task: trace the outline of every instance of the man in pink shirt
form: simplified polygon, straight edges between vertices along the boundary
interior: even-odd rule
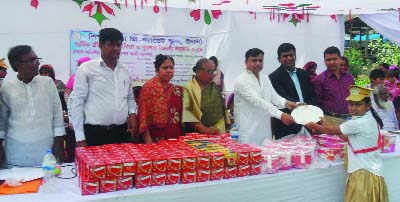
[[[340,64],[341,60],[340,55],[340,50],[336,47],[331,47],[327,48],[324,52],[324,61],[327,68],[325,71],[320,74],[312,81],[314,85],[319,107],[323,110],[325,115],[329,121],[338,125],[344,122],[348,118],[350,117],[348,110],[348,104],[346,100],[350,93],[349,90],[349,86],[354,84],[354,79],[352,75],[348,72],[341,69]]]

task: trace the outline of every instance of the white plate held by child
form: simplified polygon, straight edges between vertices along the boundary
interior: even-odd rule
[[[293,117],[297,124],[305,125],[306,124],[310,122],[314,122],[315,123],[321,120],[319,119],[324,116],[323,111],[319,108],[315,106],[311,105],[304,105],[296,108],[292,111],[291,116]]]

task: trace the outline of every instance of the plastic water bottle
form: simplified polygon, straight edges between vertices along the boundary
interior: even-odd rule
[[[236,124],[232,124],[232,127],[230,131],[231,139],[235,141],[238,141],[239,139],[240,133]]]
[[[42,188],[43,192],[49,193],[54,192],[57,190],[56,185],[55,173],[56,163],[56,159],[52,153],[52,149],[48,149],[46,154],[43,159],[42,165],[43,177],[43,181]]]

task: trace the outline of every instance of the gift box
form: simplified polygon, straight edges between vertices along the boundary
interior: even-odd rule
[[[153,157],[152,164],[153,164],[152,167],[152,171],[155,172],[165,172],[167,167],[167,160],[160,157]]]
[[[146,175],[151,174],[152,170],[152,159],[151,161],[150,157],[136,157],[135,155],[137,169],[136,173]]]
[[[250,165],[238,165],[237,168],[237,177],[239,177],[248,176],[250,173]]]
[[[262,168],[261,164],[251,164],[250,167],[250,175],[257,175],[261,173]]]
[[[202,169],[209,169],[211,165],[211,159],[210,155],[204,152],[200,152],[202,153],[198,153],[197,162],[197,168]]]
[[[152,181],[151,185],[154,186],[160,186],[165,185],[166,181],[166,173],[156,172],[153,171],[152,176]]]
[[[190,155],[183,155],[181,159],[182,159],[182,170],[195,170],[196,168],[197,155],[196,157],[193,153],[193,155],[188,154]]]
[[[116,157],[110,156],[105,158],[104,161],[106,165],[106,169],[107,177],[117,177],[122,176],[123,170],[123,164],[121,160]]]
[[[261,150],[257,149],[250,149],[249,152],[249,164],[260,164],[262,161]]]
[[[179,157],[174,156],[171,156],[167,157],[167,169],[165,169],[169,172],[177,172],[181,170],[181,158]]]
[[[245,150],[235,150],[236,153],[237,151],[237,156],[238,156],[237,160],[237,164],[240,165],[248,165],[249,163],[249,152]]]
[[[211,172],[210,180],[219,180],[223,179],[224,175],[224,170],[226,169],[222,168],[213,168],[212,167]]]
[[[103,193],[116,191],[117,186],[117,182],[116,178],[107,178],[103,179],[100,179],[100,193]]]
[[[121,177],[117,177],[117,190],[126,190],[132,188],[133,180],[132,176],[119,176]]]
[[[166,180],[165,184],[167,185],[178,184],[180,181],[180,172],[167,172],[166,175]]]
[[[137,167],[136,162],[133,158],[134,157],[125,157],[122,159],[123,163],[123,176],[131,176],[135,175]]]
[[[82,178],[84,179],[80,179],[81,196],[82,195],[89,195],[98,194],[100,189],[100,183],[98,179],[92,179]]]
[[[181,173],[181,184],[187,184],[196,182],[196,170],[183,170]]]
[[[85,171],[88,176],[89,179],[102,179],[106,177],[106,166],[104,161],[97,159],[91,159],[93,160],[89,160],[86,162],[86,166]]]
[[[202,182],[209,181],[210,179],[210,169],[197,169],[197,173],[196,180],[198,182]]]
[[[224,154],[220,152],[212,152],[214,153],[210,153],[211,161],[211,167],[214,168],[223,168],[224,166]]]
[[[225,167],[224,170],[224,177],[223,177],[224,179],[235,178],[237,175],[237,166],[231,166],[229,167]]]
[[[150,186],[152,181],[152,175],[150,174],[137,174],[135,177],[135,187],[138,188],[142,188]]]

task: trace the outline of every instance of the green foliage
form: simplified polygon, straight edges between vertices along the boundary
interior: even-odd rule
[[[376,57],[376,62],[379,64],[383,63],[387,63],[390,65],[395,65],[399,66],[400,64],[400,47],[393,43],[389,41],[390,42],[383,42],[381,38],[377,40],[371,41],[368,46],[368,47]]]
[[[358,86],[366,87],[369,83],[370,84],[369,76],[368,76],[364,74],[356,78],[355,84]]]
[[[370,62],[365,59],[364,59],[362,50],[360,50],[352,47],[348,49],[347,48],[344,52],[344,55],[348,58],[349,64],[349,71],[356,79],[358,76],[358,75],[362,74],[365,67],[365,66]]]

